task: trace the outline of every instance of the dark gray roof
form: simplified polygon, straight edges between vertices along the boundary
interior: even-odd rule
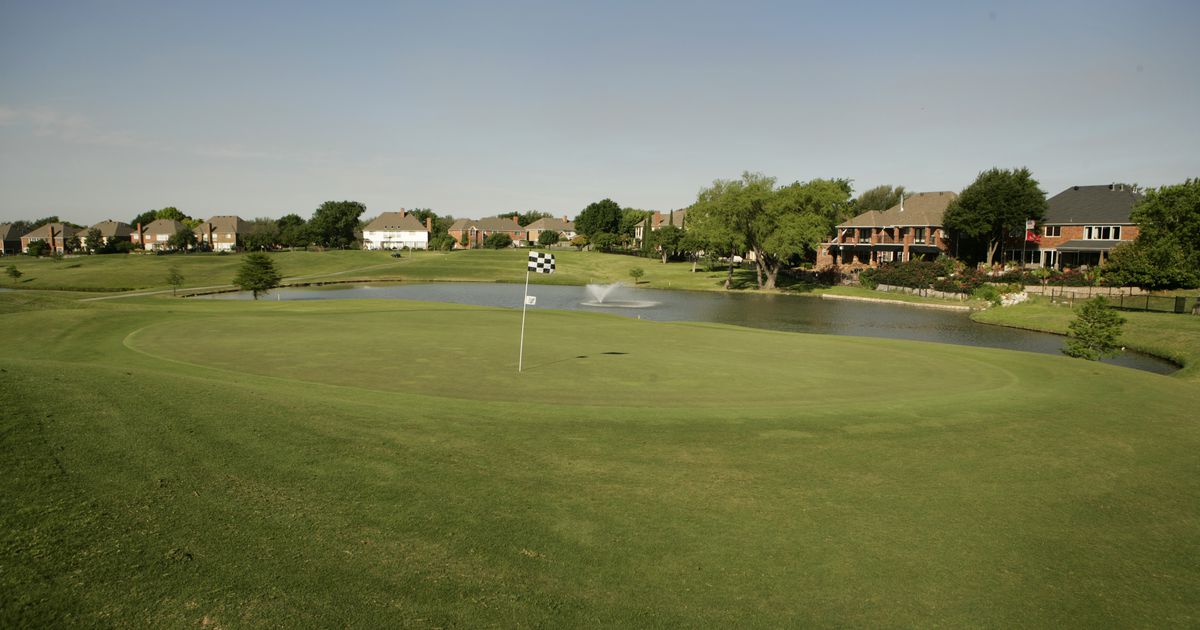
[[[18,240],[21,235],[18,232],[15,226],[9,223],[0,224],[0,238],[6,241],[11,240]]]
[[[1121,244],[1130,242],[1131,241],[1113,240],[1098,240],[1076,239],[1058,245],[1056,249],[1061,252],[1068,251],[1108,251]]]
[[[1074,186],[1063,191],[1048,200],[1048,207],[1044,224],[1131,224],[1130,215],[1134,205],[1142,199],[1142,195],[1131,190],[1127,187],[1114,187],[1110,185]]]

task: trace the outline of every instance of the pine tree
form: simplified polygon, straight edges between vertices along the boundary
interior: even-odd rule
[[[1125,319],[1109,307],[1106,299],[1100,295],[1083,303],[1078,309],[1076,319],[1069,324],[1070,335],[1062,351],[1069,356],[1091,360],[1114,356],[1123,349],[1117,343]]]
[[[255,252],[246,255],[244,260],[233,282],[243,290],[251,291],[256,301],[259,295],[279,286],[281,276],[276,269],[269,255],[262,252]]]

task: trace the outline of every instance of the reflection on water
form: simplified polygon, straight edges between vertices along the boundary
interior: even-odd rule
[[[981,324],[971,321],[966,313],[876,303],[824,300],[802,296],[624,289],[622,296],[656,304],[640,309],[598,308],[586,304],[591,298],[583,287],[531,285],[529,294],[538,296],[537,308],[602,312],[661,321],[703,321],[785,331],[890,338],[1001,348],[1059,355],[1064,340],[1061,336]],[[387,298],[520,308],[524,289],[522,284],[453,283],[417,284],[332,286],[275,290],[265,299],[306,300]],[[1104,362],[1164,374],[1178,369],[1172,363],[1144,354],[1127,352]],[[204,296],[211,299],[250,299],[250,293],[231,293]]]

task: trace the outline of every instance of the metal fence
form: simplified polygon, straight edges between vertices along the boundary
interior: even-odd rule
[[[1200,297],[1176,296],[1156,296],[1148,295],[1113,295],[1105,296],[1111,306],[1119,310],[1170,313],[1200,315]],[[1074,293],[1068,293],[1064,295],[1051,296],[1051,300],[1056,303],[1074,305],[1078,302],[1086,301],[1090,297]]]

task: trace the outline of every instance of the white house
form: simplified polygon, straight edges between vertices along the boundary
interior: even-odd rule
[[[402,210],[398,212],[384,212],[363,228],[362,241],[363,250],[394,250],[403,248],[418,249],[427,249],[430,233],[432,228],[431,219],[427,219],[426,224],[422,225],[416,217]]]

